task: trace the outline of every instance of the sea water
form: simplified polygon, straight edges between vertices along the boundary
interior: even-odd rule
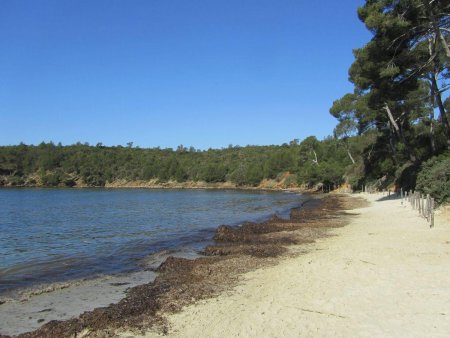
[[[275,214],[287,218],[290,209],[299,206],[303,196],[296,194],[254,191],[226,190],[164,190],[142,189],[6,189],[0,189],[0,294],[13,290],[36,285],[106,274],[126,273],[142,269],[143,258],[163,252],[183,252],[187,254],[199,251],[212,240],[215,230],[220,224],[237,225],[245,221],[261,221]]]

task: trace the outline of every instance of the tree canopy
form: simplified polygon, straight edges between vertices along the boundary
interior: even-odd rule
[[[355,59],[349,70],[349,79],[354,85],[354,91],[333,102],[330,113],[339,120],[334,134],[345,139],[354,132],[363,138],[367,135],[376,136],[363,151],[363,165],[365,180],[382,176],[390,176],[399,185],[406,185],[413,188],[415,184],[415,176],[420,169],[422,162],[443,152],[450,150],[450,129],[448,121],[448,100],[445,99],[448,86],[446,82],[449,76],[448,68],[450,56],[448,41],[450,33],[449,1],[411,0],[367,0],[365,4],[358,9],[358,16],[372,34],[372,38],[365,46],[354,50]]]
[[[337,140],[332,138],[319,142],[315,137],[309,137],[301,143],[295,142],[279,146],[262,146],[230,147],[223,149],[212,149],[201,151],[192,148],[188,149],[181,146],[176,150],[155,148],[137,148],[130,146],[105,147],[99,143],[95,147],[79,143],[68,146],[56,145],[52,143],[42,143],[37,146],[21,144],[17,146],[0,147],[0,185],[16,185],[73,186],[79,184],[90,186],[103,186],[107,183],[119,180],[131,181],[140,180],[176,181],[180,182],[191,181],[202,181],[211,183],[224,182],[232,182],[239,186],[246,185],[252,186],[257,185],[264,179],[276,179],[280,174],[288,172],[293,175],[296,184],[313,185],[323,181],[337,185],[343,182],[343,174],[346,168],[351,162]]]

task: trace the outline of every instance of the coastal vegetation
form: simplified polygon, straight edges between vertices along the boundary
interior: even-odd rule
[[[154,148],[146,149],[128,146],[105,147],[101,145],[91,146],[81,143],[68,146],[56,145],[52,143],[42,143],[38,146],[21,144],[16,146],[0,147],[0,184],[16,186],[72,186],[81,185],[97,187],[119,180],[131,181],[144,180],[154,180],[158,182],[177,181],[175,182],[198,181],[209,183],[231,182],[238,186],[257,186],[264,179],[277,179],[286,172],[292,173],[285,183],[289,185],[305,184],[310,186],[324,182],[329,185],[338,185],[344,182],[344,174],[351,161],[340,141],[331,137],[319,142],[315,137],[309,137],[300,143],[296,140],[280,146],[230,146],[225,149],[211,149],[202,151],[181,146],[175,150]]]
[[[448,198],[448,185],[441,183],[450,181],[448,153],[450,149],[450,135],[449,116],[450,98],[445,94],[448,89],[450,51],[448,43],[450,29],[450,9],[447,1],[401,0],[367,0],[364,6],[358,8],[358,16],[372,34],[372,39],[363,47],[354,50],[355,60],[349,70],[349,79],[354,85],[354,91],[335,101],[330,111],[338,120],[337,130],[344,130],[344,135],[375,135],[369,145],[363,151],[363,176],[367,182],[382,177],[388,177],[399,187],[414,189],[419,174],[418,190],[433,193],[441,202]]]
[[[450,32],[450,11],[447,1],[399,0],[368,0],[358,11],[358,16],[373,36],[364,47],[353,50],[355,59],[349,70],[349,79],[354,85],[354,91],[336,100],[329,111],[339,121],[332,135],[320,141],[314,136],[280,145],[262,146],[231,146],[221,149],[198,150],[180,145],[177,149],[137,148],[131,142],[124,146],[105,147],[100,143],[94,146],[80,143],[64,146],[50,142],[37,145],[20,145],[0,147],[0,186],[104,186],[115,181],[200,182],[212,183],[229,182],[237,186],[257,186],[266,180],[283,181],[283,186],[326,187],[333,188],[345,183],[359,190],[364,184],[380,189],[389,187],[420,190],[433,195],[441,202],[449,199],[450,163],[450,131],[449,118],[450,98],[446,95],[448,88],[450,51],[448,43]]]

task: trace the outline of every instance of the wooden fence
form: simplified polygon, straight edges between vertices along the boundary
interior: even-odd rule
[[[396,193],[401,199],[401,204],[410,203],[411,207],[415,210],[419,210],[419,215],[427,219],[430,225],[430,228],[434,227],[434,211],[435,203],[434,199],[429,194],[425,195],[419,192],[415,191],[403,191],[403,187]],[[379,191],[374,185],[370,186],[362,185],[361,191],[367,193],[374,193]],[[391,190],[382,190],[389,196],[391,195]]]
[[[401,204],[406,203],[410,203],[413,209],[419,211],[419,215],[427,219],[430,224],[430,228],[434,227],[434,205],[435,203],[433,198],[428,194],[426,196],[416,191],[410,191],[404,192],[402,188],[400,191],[401,199]]]

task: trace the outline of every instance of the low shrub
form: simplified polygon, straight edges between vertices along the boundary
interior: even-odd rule
[[[441,204],[450,201],[450,152],[447,152],[441,155],[436,156],[423,163],[422,168],[417,177],[416,189],[426,194],[429,194],[434,197],[438,204]]]

